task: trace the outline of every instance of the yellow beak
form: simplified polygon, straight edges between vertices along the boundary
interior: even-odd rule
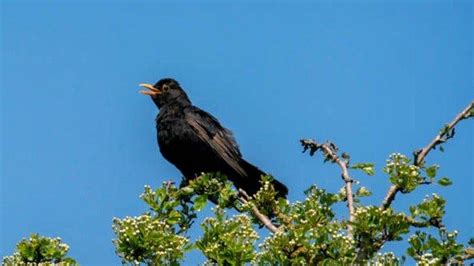
[[[145,88],[149,90],[141,90],[140,93],[145,95],[154,96],[155,96],[161,93],[161,91],[150,84],[143,83],[138,85]]]

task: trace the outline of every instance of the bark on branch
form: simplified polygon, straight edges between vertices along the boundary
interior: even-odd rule
[[[426,146],[422,149],[418,150],[414,152],[414,166],[423,166],[425,158],[429,153],[430,151],[434,149],[439,145],[445,142],[454,136],[454,129],[458,122],[462,120],[467,118],[472,117],[472,113],[474,108],[474,101],[471,102],[465,109],[458,114],[456,116],[450,123],[446,125],[434,139]],[[391,204],[395,198],[396,194],[402,189],[396,185],[392,185],[389,189],[380,207],[381,211],[387,209]]]
[[[274,225],[268,217],[260,212],[256,206],[252,205],[252,209],[251,207],[252,212],[257,219],[259,219],[266,228],[273,233],[275,233],[278,231],[278,227]],[[244,190],[240,189],[239,190],[239,198],[238,196],[239,201],[243,204],[247,204],[250,199],[250,197]]]
[[[305,151],[309,149],[311,157],[318,150],[322,151],[325,157],[325,161],[330,161],[336,164],[340,167],[341,171],[341,176],[345,183],[345,188],[347,200],[347,205],[349,212],[349,221],[353,222],[355,218],[354,213],[354,203],[352,189],[352,184],[353,180],[349,174],[348,167],[349,169],[347,160],[339,158],[337,155],[337,147],[332,143],[328,142],[320,144],[315,142],[314,140],[300,140],[303,146]],[[348,227],[348,234],[352,239],[352,226],[349,222]],[[344,158],[345,154],[343,153],[342,157]]]

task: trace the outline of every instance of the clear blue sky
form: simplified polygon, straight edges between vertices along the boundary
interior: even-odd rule
[[[84,265],[117,265],[121,262],[113,252],[111,218],[142,214],[147,208],[138,197],[146,183],[155,186],[168,179],[179,180],[180,173],[162,158],[156,145],[154,120],[157,110],[149,99],[137,93],[139,82],[154,82],[163,77],[173,77],[180,81],[195,104],[209,111],[234,132],[245,158],[272,174],[288,185],[291,200],[303,200],[303,189],[314,183],[334,192],[342,186],[337,167],[300,153],[298,140],[303,137],[334,141],[343,150],[351,154],[353,161],[371,161],[377,164],[377,175],[371,178],[355,172],[354,176],[375,193],[369,203],[379,204],[390,184],[381,169],[390,152],[408,153],[427,144],[442,126],[473,99],[473,8],[469,1],[406,1],[381,4],[374,1],[358,4],[343,2],[256,4],[233,1],[226,3],[208,2],[203,4],[134,2],[134,4],[91,1],[58,4],[2,0],[1,17],[1,133],[0,256],[11,254],[17,241],[33,232],[51,236],[61,236],[71,247],[70,254]],[[466,121],[459,126],[456,137],[446,147],[446,153],[431,153],[427,161],[441,165],[440,174],[450,176],[455,184],[449,188],[424,187],[409,195],[399,195],[394,206],[400,211],[419,201],[428,193],[438,192],[448,199],[446,222],[450,229],[459,229],[463,242],[473,235],[473,121]],[[194,252],[186,261],[194,266],[202,258]],[[405,241],[386,246],[402,253]],[[197,225],[192,233],[193,239],[200,234]]]

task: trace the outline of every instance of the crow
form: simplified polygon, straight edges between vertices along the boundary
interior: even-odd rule
[[[164,158],[176,167],[183,175],[186,180],[194,179],[202,173],[211,173],[220,172],[229,178],[237,188],[243,189],[249,195],[254,195],[261,187],[261,176],[266,174],[255,166],[243,159],[240,151],[231,131],[223,127],[216,118],[207,112],[193,105],[186,93],[176,80],[170,78],[166,78],[158,81],[155,85],[147,84],[139,84],[146,89],[139,92],[145,95],[149,95],[159,110],[156,120],[157,138],[160,151]],[[286,198],[288,191],[287,187],[273,178],[272,183],[279,197]]]

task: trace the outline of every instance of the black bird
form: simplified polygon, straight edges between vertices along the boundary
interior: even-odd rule
[[[250,195],[255,194],[261,186],[260,179],[265,173],[253,165],[243,159],[238,146],[231,132],[222,126],[217,119],[207,112],[193,105],[185,92],[175,79],[166,78],[159,81],[154,85],[148,84],[139,84],[148,90],[139,91],[143,94],[149,95],[159,109],[159,113],[156,118],[157,137],[160,150],[165,159],[177,167],[187,180],[195,178],[202,172],[206,173],[219,172],[227,176],[237,188],[241,188]],[[273,179],[272,184],[280,197],[286,197],[288,191],[287,186]]]

